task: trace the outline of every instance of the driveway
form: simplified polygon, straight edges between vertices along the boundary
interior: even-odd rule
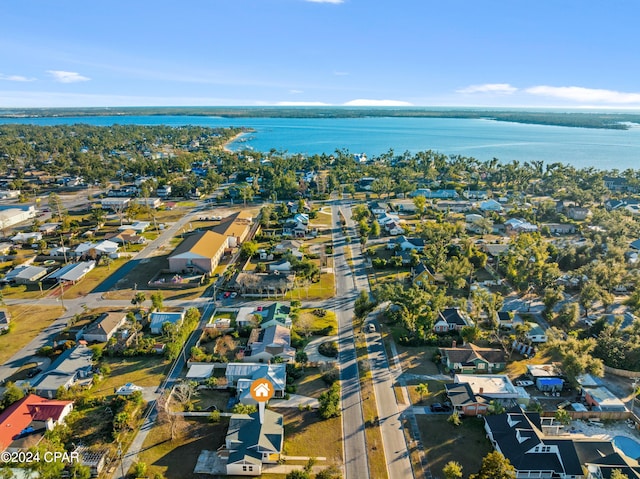
[[[318,349],[320,345],[327,342],[338,341],[339,337],[337,336],[324,336],[312,340],[305,346],[304,351],[307,355],[308,361],[312,363],[335,362],[337,361],[337,358],[330,358],[323,355],[319,353]]]

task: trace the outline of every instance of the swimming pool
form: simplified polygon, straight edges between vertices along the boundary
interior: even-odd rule
[[[615,436],[613,439],[613,443],[627,456],[633,459],[637,459],[640,458],[640,443],[633,439],[629,438],[625,436]]]

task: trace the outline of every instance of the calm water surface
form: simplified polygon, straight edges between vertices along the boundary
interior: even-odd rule
[[[595,167],[601,169],[613,169],[640,168],[640,128],[625,130],[609,130],[532,125],[473,119],[404,118],[297,119],[281,118],[241,118],[233,119],[214,117],[188,116],[109,116],[103,117],[85,117],[18,119],[0,118],[0,123],[16,123],[46,125],[82,123],[103,126],[118,124],[156,125],[163,124],[174,126],[192,125],[216,127],[241,126],[253,128],[255,132],[245,136],[245,141],[231,145],[232,149],[250,148],[259,151],[274,150],[305,154],[332,153],[338,149],[346,149],[353,153],[366,153],[369,157],[392,150],[397,153],[408,151],[413,153],[430,149],[446,154],[457,154],[488,160],[495,157],[504,162],[541,160],[547,163],[561,162],[580,167]]]

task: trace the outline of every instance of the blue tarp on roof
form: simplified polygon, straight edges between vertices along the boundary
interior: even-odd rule
[[[545,386],[549,387],[554,386],[562,386],[563,384],[563,380],[559,378],[538,378],[537,381],[540,387],[541,386]]]

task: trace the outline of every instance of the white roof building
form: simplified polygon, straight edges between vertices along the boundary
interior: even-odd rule
[[[42,240],[42,232],[21,232],[14,235],[10,240],[15,243],[25,243],[31,240],[35,242]]]
[[[105,240],[95,245],[95,250],[100,253],[107,254],[111,254],[117,252],[119,248],[119,244],[109,240]]]
[[[94,268],[96,264],[95,261],[86,261],[82,262],[69,264],[56,271],[47,277],[47,279],[59,282],[70,282],[74,283],[80,280],[90,271]]]

